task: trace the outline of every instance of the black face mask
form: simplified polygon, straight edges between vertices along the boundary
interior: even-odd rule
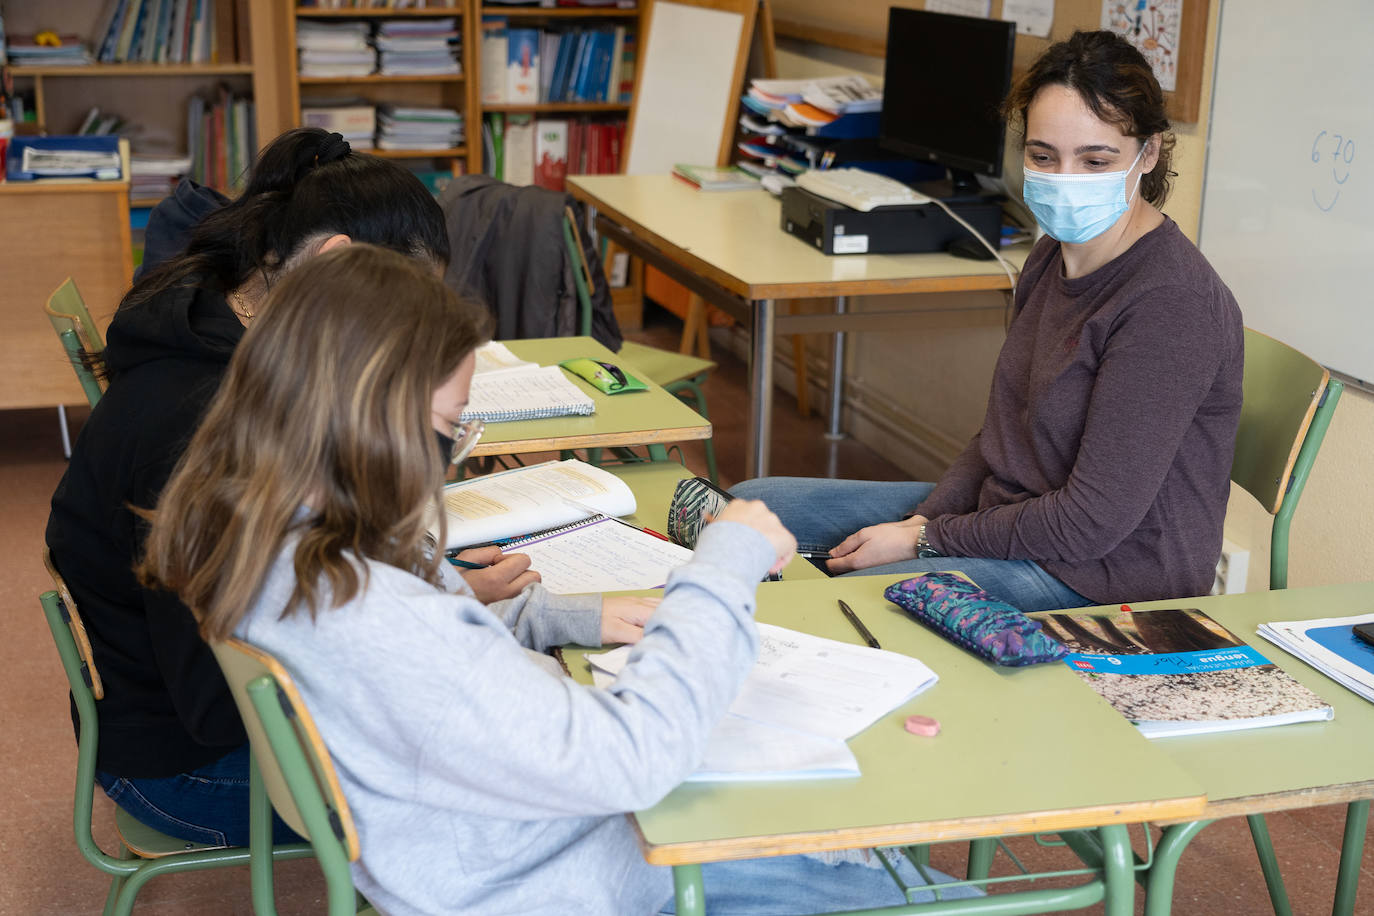
[[[434,429],[435,438],[438,445],[438,449],[441,462],[445,467],[450,464],[456,445],[456,441],[449,435]]]

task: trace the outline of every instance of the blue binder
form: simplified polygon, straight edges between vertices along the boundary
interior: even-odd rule
[[[113,152],[117,154],[119,137],[114,135],[95,136],[19,136],[11,139],[8,151],[7,176],[10,181],[22,181],[46,178],[92,178],[100,180],[119,180],[122,176],[122,165],[78,174],[48,175],[37,174],[23,170],[23,151],[29,148],[60,151]]]

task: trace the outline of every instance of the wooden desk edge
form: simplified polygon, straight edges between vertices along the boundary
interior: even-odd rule
[[[760,837],[740,837],[656,845],[649,843],[643,836],[637,819],[630,815],[644,858],[649,864],[671,866],[848,849],[955,841],[997,836],[1048,833],[1110,825],[1150,822],[1184,822],[1201,819],[1207,806],[1205,796],[1003,816],[956,819]]]
[[[1011,284],[1004,273],[903,278],[839,280],[750,284],[724,271],[656,234],[570,179],[566,188],[575,199],[595,209],[640,243],[653,248],[688,271],[708,278],[723,289],[747,300],[828,298],[839,296],[1010,290]],[[669,251],[679,251],[681,258],[668,255]]]
[[[706,423],[700,426],[632,431],[617,433],[591,433],[575,436],[554,436],[503,441],[482,441],[473,449],[473,457],[584,448],[631,446],[709,439],[712,434],[712,424]]]
[[[1164,826],[1200,820],[1213,820],[1229,817],[1338,804],[1374,798],[1374,779],[1361,782],[1322,787],[1312,787],[1291,791],[1208,801],[1198,817],[1172,817],[1155,819],[1156,823]]]

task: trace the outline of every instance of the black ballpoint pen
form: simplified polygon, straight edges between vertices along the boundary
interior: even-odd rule
[[[880,644],[873,635],[847,604],[842,600],[838,600],[838,604],[841,611],[847,619],[854,627],[860,635],[870,647],[877,649],[881,648]]]

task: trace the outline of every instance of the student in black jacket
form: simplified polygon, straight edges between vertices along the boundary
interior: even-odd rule
[[[152,508],[220,383],[234,349],[277,278],[305,259],[357,239],[416,257],[441,275],[450,253],[442,212],[422,183],[400,165],[352,151],[340,135],[300,128],[280,136],[260,156],[243,195],[205,215],[190,231],[184,251],[148,269],[126,296],[108,329],[105,369],[110,385],[80,434],[67,471],[53,497],[46,538],[56,566],[68,582],[87,627],[107,695],[99,703],[98,781],[115,801],[140,820],[169,834],[202,843],[243,845],[247,842],[247,746],[245,733],[216,661],[200,638],[191,612],[172,595],[142,589],[132,574],[147,528],[135,510]],[[512,595],[534,578],[525,557],[510,557],[479,573],[485,580],[472,586],[496,598]],[[291,836],[278,821],[278,839]]]

